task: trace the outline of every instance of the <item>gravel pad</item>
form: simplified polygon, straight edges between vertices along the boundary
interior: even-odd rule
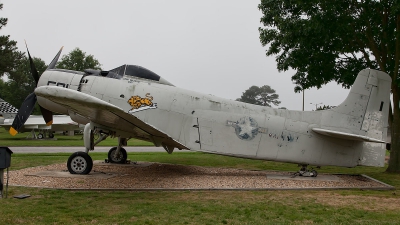
[[[347,189],[355,188],[362,189],[392,189],[393,187],[363,175],[339,175],[319,174],[317,178],[307,178],[299,177],[291,178],[293,173],[273,171],[257,171],[223,168],[217,168],[142,162],[126,164],[112,164],[95,161],[93,167],[92,172],[88,175],[70,175],[66,169],[66,164],[59,164],[21,169],[9,172],[9,185],[35,187],[66,189],[103,189],[117,190],[121,189],[134,190],[158,190],[162,189],[171,190],[208,190],[212,189],[223,190],[256,190],[279,189]]]

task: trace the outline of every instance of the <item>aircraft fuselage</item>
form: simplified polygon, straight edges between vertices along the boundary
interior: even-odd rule
[[[384,138],[385,134],[371,132],[362,128],[371,123],[366,116],[367,106],[359,106],[361,112],[342,112],[340,106],[337,110],[304,112],[286,110],[254,105],[203,94],[168,85],[161,84],[143,79],[115,79],[99,76],[86,76],[79,72],[48,70],[41,76],[38,86],[54,85],[75,90],[95,97],[118,107],[130,114],[170,135],[174,139],[193,150],[240,157],[315,165],[319,166],[330,165],[353,167],[358,165],[383,166],[384,151],[381,143],[368,143],[325,136],[311,131],[316,127],[333,127],[340,131],[350,132],[361,135],[374,135],[378,138]],[[148,136],[137,127],[128,124],[124,125],[123,121],[108,121],[106,115],[102,122],[104,129],[111,128],[116,123],[121,124],[118,129],[113,129],[118,136],[129,138],[134,137],[150,141],[158,145],[157,141]],[[38,97],[39,104],[49,110],[69,115],[75,113],[60,105]],[[369,145],[374,151],[373,156],[365,158],[373,151],[365,152],[364,145]],[[86,119],[88,123],[93,120],[99,115],[80,119],[79,123]],[[366,93],[355,93],[355,98],[359,98],[358,94],[362,97]],[[380,128],[385,125],[377,124]],[[381,114],[387,113],[385,109]],[[70,116],[73,119],[79,117]]]

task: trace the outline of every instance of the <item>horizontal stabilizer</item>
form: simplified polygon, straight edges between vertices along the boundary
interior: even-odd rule
[[[358,141],[370,142],[381,143],[386,143],[385,141],[372,138],[365,136],[347,133],[336,131],[318,128],[312,128],[312,132],[313,131],[319,134],[342,139]]]

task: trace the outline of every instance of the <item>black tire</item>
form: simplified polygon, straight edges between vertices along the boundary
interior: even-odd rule
[[[93,162],[91,157],[85,152],[74,152],[69,158],[67,163],[68,171],[72,174],[89,174],[91,171],[93,166]]]
[[[45,136],[41,133],[40,132],[37,136],[38,139],[43,139],[44,137]]]
[[[54,133],[49,133],[48,137],[50,138],[54,138]]]
[[[313,176],[311,177],[317,177],[318,173],[316,170],[312,170]]]
[[[108,153],[108,160],[110,163],[114,163],[123,164],[126,162],[127,158],[127,153],[125,149],[121,147],[120,150],[120,152],[117,157],[115,154],[116,149],[117,151],[117,147],[114,147],[110,149]]]

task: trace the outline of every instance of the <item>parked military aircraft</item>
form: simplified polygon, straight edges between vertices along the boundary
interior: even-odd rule
[[[140,66],[124,65],[109,71],[86,70],[82,72],[58,69],[55,68],[61,49],[46,71],[39,77],[31,60],[32,73],[37,83],[35,91],[27,97],[20,109],[31,109],[37,100],[42,109],[45,121],[51,121],[53,112],[70,115],[73,120],[79,123],[85,123],[84,136],[85,151],[73,153],[68,159],[67,166],[70,173],[77,174],[88,174],[92,168],[92,160],[88,153],[93,150],[95,145],[107,137],[118,137],[118,146],[111,148],[108,154],[109,162],[124,163],[127,158],[127,154],[124,148],[129,138],[136,138],[153,142],[157,146],[162,146],[170,154],[176,148],[247,158],[295,163],[303,166],[300,173],[306,176],[317,176],[317,171],[307,169],[307,165],[322,166],[332,165],[346,167],[354,167],[358,165],[384,167],[385,147],[391,78],[385,73],[370,69],[363,70],[359,73],[349,94],[342,104],[330,110],[308,112],[277,109],[228,100],[176,87],[155,73]],[[30,110],[20,110],[9,133],[15,134],[25,122]],[[99,132],[102,136],[94,144],[93,131]]]
[[[24,124],[19,130],[19,132],[30,132],[33,139],[54,138],[54,132],[59,131],[74,131],[84,129],[79,124],[71,120],[70,116],[62,115],[54,115],[54,121],[51,125],[47,125],[43,120],[42,116],[30,115],[27,120]],[[18,113],[18,109],[17,109],[7,102],[0,98],[0,115],[4,116],[0,120],[0,126],[8,131],[12,126],[14,119]],[[36,131],[40,132],[36,136]]]

